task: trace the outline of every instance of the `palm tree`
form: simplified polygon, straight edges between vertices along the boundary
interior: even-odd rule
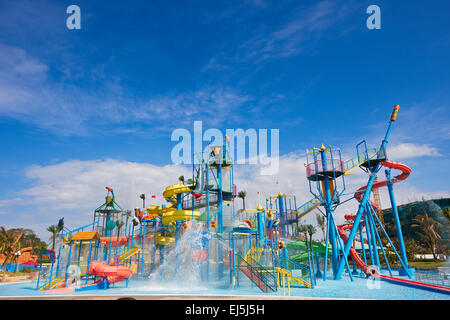
[[[117,229],[117,234],[116,251],[116,255],[118,251],[119,239],[120,235],[120,231],[124,224],[124,222],[120,220],[118,220],[115,222]]]
[[[307,225],[306,226],[307,232],[309,236],[310,251],[311,250],[312,252],[312,237],[316,232],[317,231],[315,227],[313,225],[309,224]]]
[[[182,176],[179,176],[178,180],[184,184],[185,180],[185,179],[184,175],[180,175]]]
[[[140,197],[140,199],[144,200],[143,201],[143,208],[145,208],[145,194],[141,194]]]
[[[58,226],[58,232],[62,231],[64,228],[64,218],[61,218],[58,222],[57,228]]]
[[[52,225],[47,228],[47,231],[51,233],[52,235],[50,239],[52,240],[52,250],[55,250],[55,245],[56,237],[60,230],[59,229],[57,225]]]
[[[308,233],[308,229],[307,225],[302,224],[298,226],[298,232],[303,234],[304,235],[306,247],[308,248],[308,236],[307,238]]]
[[[420,239],[431,249],[433,256],[434,260],[437,260],[437,254],[436,249],[439,241],[441,237],[437,231],[437,229],[441,229],[442,225],[429,216],[426,211],[425,214],[415,216],[412,220],[415,222],[410,226],[418,229]]]
[[[238,192],[238,197],[242,199],[243,203],[243,210],[245,210],[245,198],[247,194],[246,191],[243,190]]]
[[[323,234],[323,240],[327,239],[326,238],[326,225],[325,220],[326,220],[324,216],[320,213],[316,213],[316,220],[318,225],[321,229]]]
[[[130,210],[126,210],[124,214],[123,215],[125,216],[126,220],[125,228],[125,232],[127,232],[128,228],[128,221],[130,217],[131,219],[132,215],[132,211]]]

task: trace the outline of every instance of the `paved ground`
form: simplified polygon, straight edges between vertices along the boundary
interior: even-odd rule
[[[349,300],[347,299],[334,299],[330,298],[304,297],[274,296],[246,296],[238,295],[234,296],[228,295],[221,296],[195,295],[72,295],[74,296],[67,295],[62,296],[32,296],[26,297],[22,296],[12,297],[0,297],[0,300],[110,300],[127,299],[131,298],[137,300]]]

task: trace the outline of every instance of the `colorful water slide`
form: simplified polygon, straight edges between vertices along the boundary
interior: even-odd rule
[[[163,196],[172,206],[166,207],[159,206],[153,205],[148,207],[146,211],[150,214],[161,216],[162,225],[171,226],[176,225],[176,221],[188,221],[193,219],[197,219],[201,215],[199,211],[195,210],[177,210],[176,206],[177,204],[177,196],[180,194],[193,192],[194,185],[186,185],[182,183],[171,185],[165,188],[163,192]],[[175,239],[172,235],[168,234],[164,235],[158,234],[155,240],[157,244],[162,245],[172,245],[175,243]]]
[[[110,284],[126,280],[132,276],[132,272],[131,269],[125,266],[111,266],[107,265],[105,261],[91,261],[88,273],[91,275],[99,276],[103,278],[91,284],[75,286],[52,289],[45,292],[47,294],[64,293],[82,291],[100,289],[104,289],[108,288]]]
[[[401,171],[400,175],[396,176],[392,179],[392,183],[396,183],[405,180],[411,174],[411,169],[407,166],[398,162],[387,160],[383,162],[383,166],[389,168],[393,169],[397,169]],[[379,272],[374,268],[367,266],[361,258],[355,248],[351,246],[350,251],[350,255],[357,265],[366,275],[375,276],[380,276]],[[351,229],[353,226],[353,224],[345,224],[337,227],[340,236],[345,244],[347,243],[348,237],[345,231]],[[363,194],[366,189],[366,186],[363,186],[356,191],[354,195],[355,199],[361,203]],[[387,180],[383,180],[377,182],[373,184],[372,189],[373,190],[383,187],[387,185]],[[346,214],[344,217],[348,220],[353,220],[356,215],[354,214]],[[375,210],[378,210],[378,206],[374,202],[370,201],[370,203]]]
[[[399,170],[402,172],[398,175],[392,179],[392,183],[396,183],[407,179],[411,172],[411,169],[407,166],[398,162],[387,160],[383,162],[383,166],[389,168]],[[355,262],[362,270],[366,275],[379,275],[377,270],[366,265],[362,259],[359,256],[358,252],[351,246],[350,253],[351,257]],[[345,231],[352,228],[353,224],[346,224],[337,227],[339,234],[344,242],[346,244],[348,237]],[[355,199],[361,203],[363,194],[366,189],[366,186],[362,186],[364,187],[359,188],[354,195]],[[372,190],[374,190],[383,187],[387,185],[387,180],[384,180],[373,183]],[[348,214],[344,216],[348,220],[353,220],[356,216],[353,214]],[[371,201],[370,202],[375,211],[379,209],[377,205]]]
[[[303,251],[303,253],[293,255],[289,257],[292,260],[297,263],[301,263],[308,260],[308,253],[306,252],[308,249],[306,245],[305,241],[299,240],[293,240],[291,241],[286,241],[286,248],[297,251]],[[326,247],[325,243],[318,242],[314,242],[312,243],[313,251],[317,252],[319,256],[325,256],[326,248]],[[328,255],[331,256],[331,247],[328,247]]]
[[[354,247],[351,247],[350,252],[351,257],[362,271],[369,276],[374,276],[386,281],[393,283],[426,290],[442,292],[450,294],[450,288],[426,283],[423,283],[411,280],[392,277],[380,274],[377,269],[367,266],[363,261]],[[408,178],[412,170],[407,166],[398,162],[387,160],[383,162],[383,166],[392,169],[400,170],[402,172],[391,180],[393,184],[404,180]],[[337,227],[340,236],[345,244],[347,243],[348,237],[345,231],[352,228],[354,224],[345,224]],[[357,201],[361,203],[363,194],[366,189],[366,185],[357,190],[354,196]],[[387,185],[387,180],[379,181],[373,184],[372,190],[383,187]],[[348,220],[353,220],[356,215],[354,214],[348,214],[344,216]],[[378,210],[378,206],[374,202],[370,201],[370,203],[375,210]],[[361,223],[363,223],[362,219]]]
[[[118,245],[121,246],[127,243],[130,239],[130,238],[124,236],[120,236],[118,240],[116,236],[113,236],[109,237],[103,237],[101,238],[101,242],[103,242],[107,244],[109,247],[110,243],[112,246],[116,246],[118,241]]]
[[[175,205],[177,201],[176,196],[179,194],[192,192],[192,188],[191,190],[192,185],[186,185],[182,183],[178,183],[178,184],[171,185],[165,188],[163,192],[163,197],[169,202]]]
[[[438,292],[450,294],[450,287],[448,287],[419,282],[411,280],[392,277],[385,275],[381,275],[381,274],[377,276],[379,277],[383,280],[396,284],[422,289],[435,292],[437,291]]]
[[[125,280],[132,276],[132,271],[129,267],[123,266],[108,266],[105,262],[101,261],[93,261],[90,265],[89,270],[89,274],[96,276],[102,276],[107,278],[110,284]]]

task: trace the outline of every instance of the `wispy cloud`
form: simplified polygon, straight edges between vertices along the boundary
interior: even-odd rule
[[[395,145],[388,148],[388,153],[389,157],[396,160],[426,156],[442,156],[437,148],[427,145],[421,145],[410,143],[403,143]]]
[[[352,2],[340,3],[324,0],[316,3],[307,7],[301,6],[294,10],[290,13],[282,16],[284,18],[274,27],[272,23],[270,27],[265,25],[256,28],[256,31],[246,39],[241,42],[237,47],[233,45],[233,49],[224,48],[215,56],[211,58],[203,70],[221,70],[225,69],[227,65],[235,63],[252,63],[259,64],[268,61],[290,57],[298,54],[311,47],[316,41],[324,36],[324,33],[354,10],[354,6]]]
[[[100,86],[101,90],[96,89],[82,88],[64,80],[50,78],[48,74],[49,67],[38,59],[31,56],[22,48],[0,45],[0,115],[10,117],[45,129],[60,135],[88,135],[105,125],[116,125],[125,130],[133,123],[142,123],[156,131],[165,130],[172,130],[182,124],[190,123],[195,120],[208,119],[209,125],[220,126],[224,119],[230,119],[237,108],[252,100],[251,96],[244,94],[233,88],[218,86],[206,86],[196,90],[188,90],[181,92],[160,94],[145,98],[140,97],[133,99],[131,94],[125,90],[119,80],[102,80]]]
[[[10,226],[33,226],[45,232],[43,225],[53,223],[63,215],[66,219],[67,224],[74,227],[91,221],[93,210],[102,203],[105,195],[105,186],[113,187],[119,203],[126,210],[140,205],[139,194],[156,195],[158,204],[166,203],[161,194],[166,186],[176,183],[180,175],[190,176],[192,170],[186,166],[172,165],[157,165],[107,159],[83,161],[72,160],[45,166],[37,165],[29,166],[25,171],[25,179],[29,182],[27,187],[12,194],[11,198],[0,200],[0,212],[3,224]],[[312,198],[306,177],[304,152],[293,152],[279,157],[279,169],[276,175],[261,175],[262,164],[235,165],[235,180],[238,190],[246,190],[248,195],[246,199],[247,207],[256,207],[258,202],[264,205],[266,197],[280,192],[297,195],[297,207]],[[450,196],[450,191],[446,190],[428,192],[412,186],[407,181],[398,184],[395,188],[397,203],[401,204],[412,201]],[[349,196],[367,182],[368,177],[361,171],[356,171],[354,175],[346,177],[346,194]],[[357,210],[357,201],[351,201],[339,207],[335,215],[338,223],[344,222],[343,214]],[[389,207],[388,193],[382,190],[381,195],[383,208]],[[314,213],[303,220],[314,223]],[[237,199],[236,206],[240,209],[240,203]],[[7,214],[14,211],[15,215]]]

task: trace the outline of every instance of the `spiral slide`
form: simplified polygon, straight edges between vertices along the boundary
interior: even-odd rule
[[[450,294],[450,288],[447,287],[429,284],[410,280],[392,277],[380,274],[377,269],[367,266],[363,261],[354,247],[351,247],[350,252],[351,257],[360,269],[368,276],[373,276],[392,283],[403,285],[426,290],[442,292]],[[383,163],[383,167],[400,170],[402,173],[392,179],[392,183],[396,183],[407,179],[411,172],[411,169],[407,166],[398,162],[387,160]],[[340,236],[345,244],[347,243],[348,237],[345,231],[352,228],[353,224],[346,224],[337,227]],[[363,194],[366,189],[366,185],[356,190],[355,198],[358,202],[362,201]],[[372,190],[383,187],[387,185],[387,180],[379,181],[373,184]],[[344,216],[348,220],[353,220],[357,216],[354,214],[348,214]],[[370,203],[375,210],[378,210],[378,206],[374,203],[370,201]],[[365,223],[362,219],[360,223]]]
[[[198,218],[200,216],[200,212],[196,210],[177,210],[176,206],[177,204],[177,194],[190,193],[192,192],[193,185],[186,185],[182,183],[171,185],[166,188],[163,193],[163,197],[172,205],[165,208],[161,206],[152,205],[147,208],[147,212],[152,215],[157,215],[161,216],[161,220],[164,225],[174,225],[178,221],[187,221]],[[159,245],[175,245],[175,239],[172,235],[168,234],[164,235],[158,234],[156,237],[156,243]]]

